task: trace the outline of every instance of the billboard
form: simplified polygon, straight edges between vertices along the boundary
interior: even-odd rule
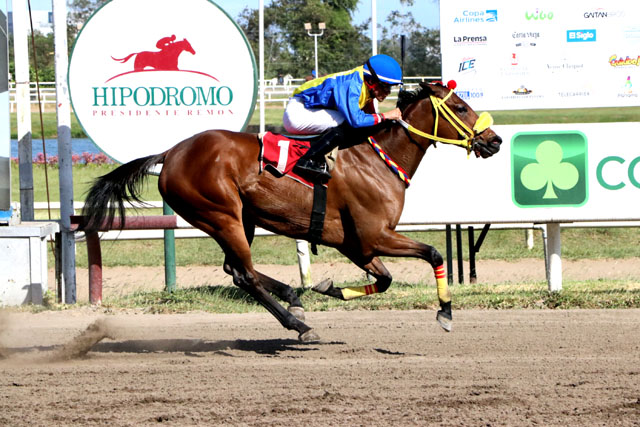
[[[501,151],[489,159],[467,158],[465,149],[439,143],[437,149],[429,148],[407,191],[405,208],[401,218],[401,223],[430,224],[457,223],[489,223],[603,221],[640,221],[640,123],[599,123],[595,124],[559,124],[491,126],[503,140]],[[438,193],[438,204],[434,206],[434,198],[424,195]]]
[[[74,44],[69,69],[70,96],[74,111],[87,135],[106,153],[120,163],[164,151],[186,138],[207,129],[243,130],[254,111],[257,95],[257,71],[254,57],[244,33],[230,17],[211,0],[112,0],[104,5],[86,22]]]
[[[440,3],[440,25],[442,60],[442,74],[444,81],[454,79],[458,84],[457,94],[478,109],[501,110],[517,109],[640,106],[640,24],[637,19],[640,14],[640,3],[622,0],[598,1],[559,1],[541,0],[534,3],[499,0],[480,2],[468,0]]]

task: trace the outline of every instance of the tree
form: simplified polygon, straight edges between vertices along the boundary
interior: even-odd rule
[[[411,76],[437,76],[441,75],[440,30],[427,29],[416,21],[410,12],[403,14],[398,11],[392,11],[385,21],[390,25],[382,29],[382,39],[380,43],[380,53],[384,53],[401,60],[401,36],[405,35],[406,42],[404,68],[404,75]],[[412,4],[412,0],[404,0],[405,3]]]
[[[69,0],[68,7],[67,23],[68,45],[70,50],[76,38],[82,27],[93,13],[110,0]]]
[[[357,0],[274,0],[265,10],[265,76],[272,77],[280,73],[293,75],[299,77],[308,75],[314,67],[314,37],[309,37],[303,23],[311,23],[317,32],[316,23],[325,22],[326,26],[323,36],[318,38],[318,59],[320,75],[344,70],[361,64],[366,60],[368,53],[367,39],[362,33],[363,28],[353,26],[351,22],[351,14],[357,6]],[[240,15],[239,24],[247,36],[257,58],[258,54],[258,10],[245,9]]]
[[[290,74],[296,77],[308,76],[314,67],[314,38],[308,36],[303,23],[311,23],[315,29],[318,22],[325,22],[326,26],[323,36],[318,38],[318,62],[321,75],[345,70],[362,64],[370,55],[370,40],[367,34],[370,21],[358,26],[352,23],[352,15],[358,5],[358,0],[273,0],[265,9],[265,77],[272,78],[280,74]],[[441,71],[439,31],[426,29],[414,20],[410,13],[404,15],[394,10],[385,21],[391,29],[384,27],[379,45],[379,52],[389,54],[400,61],[400,34],[407,35],[408,47],[406,52],[405,75],[439,75]],[[109,0],[69,0],[68,31],[70,49],[80,30],[89,16]],[[239,25],[244,31],[257,59],[258,55],[259,31],[258,10],[245,8],[237,19]],[[400,0],[402,4],[413,5],[415,0]]]
[[[45,35],[35,30],[33,44],[31,40],[31,34],[29,33],[28,47],[29,65],[29,81],[36,81],[36,70],[34,66],[34,57],[33,46],[35,44],[35,59],[37,62],[37,68],[38,80],[41,82],[50,82],[55,81],[55,69],[54,46],[53,33]],[[15,77],[14,35],[11,34],[8,42],[9,46],[9,71],[10,75]]]

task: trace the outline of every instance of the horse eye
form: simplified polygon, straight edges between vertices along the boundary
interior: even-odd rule
[[[463,113],[467,113],[468,111],[467,107],[464,105],[458,105],[457,107],[456,105],[457,112],[463,114]]]

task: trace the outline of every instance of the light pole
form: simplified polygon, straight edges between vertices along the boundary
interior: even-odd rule
[[[323,35],[324,30],[326,27],[324,22],[320,22],[318,25],[319,33],[312,33],[311,30],[312,28],[311,23],[305,23],[304,26],[305,30],[307,30],[308,35],[314,37],[314,45],[315,67],[315,77],[317,78],[319,77],[318,66],[317,40],[318,37]]]

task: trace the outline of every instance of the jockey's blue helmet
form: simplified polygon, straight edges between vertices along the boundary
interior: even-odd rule
[[[378,54],[368,59],[364,65],[364,73],[373,77],[374,81],[377,80],[391,85],[402,84],[402,71],[400,66],[397,61],[388,55]]]

